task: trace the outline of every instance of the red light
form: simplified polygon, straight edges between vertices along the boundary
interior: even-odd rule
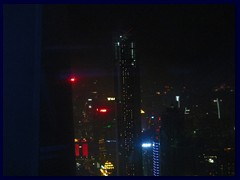
[[[78,158],[79,154],[79,144],[75,144],[75,156],[77,156]]]
[[[87,157],[88,155],[88,144],[84,143],[83,145],[82,143],[82,152],[83,156]]]
[[[107,109],[100,109],[99,112],[104,113],[108,112],[107,111]]]
[[[75,78],[71,78],[70,80],[71,82],[75,82],[77,80]]]

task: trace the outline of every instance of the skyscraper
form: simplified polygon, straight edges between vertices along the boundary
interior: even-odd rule
[[[141,135],[141,129],[140,106],[140,82],[138,65],[136,61],[135,48],[135,43],[130,35],[123,35],[116,39],[115,46],[116,73],[116,89],[117,111],[117,118],[118,126],[117,124],[118,138],[118,175],[127,176],[142,175],[142,168]]]

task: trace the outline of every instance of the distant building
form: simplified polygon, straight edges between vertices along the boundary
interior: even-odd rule
[[[161,137],[161,158],[160,156],[161,162],[161,176],[182,176],[193,175],[194,169],[194,148],[193,144],[189,140],[185,138],[184,125],[184,113],[176,107],[170,106],[162,116],[161,131],[160,135]]]
[[[99,87],[103,84],[99,84],[97,80],[89,79],[85,85],[90,91],[85,92],[85,96],[81,99],[75,98],[76,100],[74,105],[75,109],[74,113],[75,115],[75,137],[78,141],[76,148],[76,157],[77,175],[91,175],[95,176],[106,175],[111,176],[116,174],[116,133],[115,103],[115,97],[111,96],[109,97],[104,94]],[[112,166],[111,169],[105,170],[103,168],[106,162],[110,162]],[[76,90],[76,96],[79,91],[80,90]]]
[[[132,38],[128,35],[123,35],[118,38],[115,43],[115,59],[117,64],[116,85],[117,114],[117,118],[118,140],[118,174],[127,176],[142,175],[142,168],[141,135],[141,128],[140,105],[140,82],[138,65],[136,61],[135,44]]]

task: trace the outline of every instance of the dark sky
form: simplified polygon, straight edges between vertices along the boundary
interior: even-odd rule
[[[132,28],[132,33],[136,36],[137,56],[137,60],[140,64],[141,70],[143,88],[147,88],[155,81],[163,84],[168,83],[175,85],[204,86],[213,86],[219,83],[233,83],[235,76],[235,11],[234,6],[226,5],[48,5],[45,9],[45,23],[44,27],[45,37],[44,43],[47,51],[53,53],[58,57],[59,52],[64,53],[67,61],[71,61],[75,72],[96,76],[101,76],[106,73],[112,73],[114,65],[113,54],[113,37],[114,33],[121,31],[125,32]]]

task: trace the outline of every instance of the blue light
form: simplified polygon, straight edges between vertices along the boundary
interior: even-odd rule
[[[154,116],[151,116],[151,119],[154,119]]]
[[[147,147],[151,147],[153,145],[150,143],[142,143],[142,147],[147,148]]]

